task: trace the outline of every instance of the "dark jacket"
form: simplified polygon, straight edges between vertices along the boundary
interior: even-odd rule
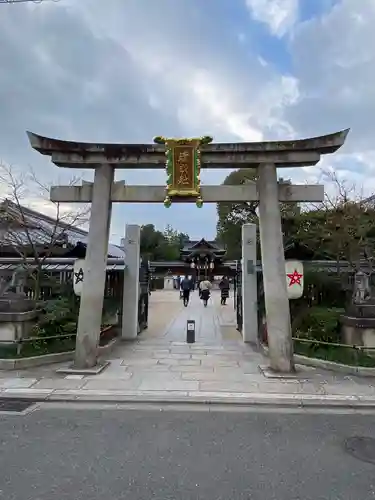
[[[221,291],[221,296],[224,297],[228,297],[229,295],[229,291],[230,287],[229,280],[225,279],[224,279],[220,281],[219,287]]]
[[[191,290],[192,284],[190,279],[184,278],[181,282],[181,290],[185,291],[190,290]]]

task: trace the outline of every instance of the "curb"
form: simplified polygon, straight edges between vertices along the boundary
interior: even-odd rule
[[[112,391],[86,391],[66,390],[53,391],[43,394],[39,389],[17,390],[8,389],[0,394],[0,398],[19,399],[31,399],[41,403],[57,402],[62,403],[92,403],[157,405],[186,405],[197,406],[201,405],[251,407],[269,407],[276,406],[280,407],[334,409],[344,408],[349,409],[368,409],[375,410],[375,397],[359,396],[325,395],[308,394],[300,395],[253,393],[242,393],[237,396],[207,395],[195,396],[165,395],[133,395]]]
[[[296,364],[319,368],[326,370],[349,375],[353,375],[361,377],[375,377],[375,368],[367,367],[355,366],[347,365],[318,358],[312,358],[294,353],[293,357]],[[264,355],[268,356],[269,351],[268,347],[261,343],[260,348]]]
[[[52,353],[36,356],[21,358],[10,358],[6,359],[0,358],[0,371],[7,371],[31,368],[53,364],[71,361],[74,359],[74,351],[67,351],[69,352]],[[105,346],[98,346],[99,353],[99,357],[104,357],[110,354],[112,351],[121,340],[119,337],[115,337],[108,342]]]

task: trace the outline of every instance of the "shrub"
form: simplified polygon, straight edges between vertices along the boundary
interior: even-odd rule
[[[343,277],[335,273],[330,273],[326,271],[319,271],[307,270],[304,277],[305,287],[305,291],[304,295],[311,301],[311,305],[324,305],[327,307],[344,307],[346,302],[346,297],[347,293],[343,285]]]
[[[339,317],[345,310],[341,308],[328,308],[321,306],[313,306],[315,307],[308,308],[299,316],[298,326],[292,334],[296,337],[305,337],[320,341],[331,342],[340,342],[340,332]]]
[[[352,366],[375,367],[375,358],[357,349],[353,349],[351,346],[345,347],[341,347],[334,345],[318,344],[303,342],[296,340],[294,342],[294,353],[309,357],[321,359],[334,362]]]
[[[76,329],[78,317],[78,303],[74,300],[75,298],[63,296],[53,300],[46,301],[43,305],[40,317],[37,325],[35,325],[32,335],[40,337],[47,336],[52,336],[67,333],[72,333]]]

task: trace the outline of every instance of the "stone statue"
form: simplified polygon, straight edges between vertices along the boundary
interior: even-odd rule
[[[13,272],[9,282],[4,276],[0,277],[0,313],[11,312],[23,312],[33,310],[35,307],[35,301],[28,298],[23,291],[23,280],[25,269],[23,265],[19,265]]]
[[[19,281],[20,276],[24,274],[24,267],[21,265],[16,267],[12,274],[11,280],[7,281],[2,275],[0,278],[0,297],[11,294],[13,295],[24,296],[24,292],[19,289],[20,279]]]
[[[355,274],[354,285],[352,300],[353,304],[361,304],[365,303],[371,299],[371,288],[369,279],[369,275],[361,271],[359,271]]]
[[[367,346],[371,347],[374,345],[375,333],[375,300],[373,296],[370,281],[370,275],[358,270],[355,276],[352,299],[346,310],[345,314],[340,316],[342,339],[345,344],[352,345]]]

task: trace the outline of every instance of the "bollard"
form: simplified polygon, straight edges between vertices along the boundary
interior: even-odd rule
[[[187,334],[186,339],[187,343],[194,343],[195,341],[195,320],[187,320]]]

